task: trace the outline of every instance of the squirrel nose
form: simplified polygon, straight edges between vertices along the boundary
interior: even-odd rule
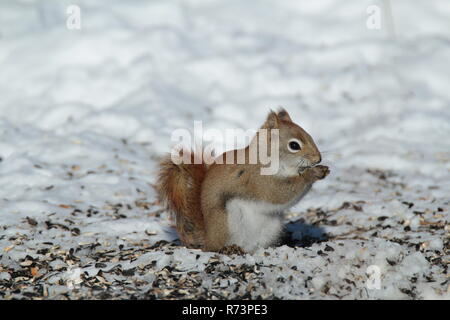
[[[316,164],[320,163],[322,160],[320,153],[316,158]]]

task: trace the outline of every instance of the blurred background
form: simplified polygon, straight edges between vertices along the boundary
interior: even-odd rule
[[[194,120],[203,121],[204,128],[257,128],[264,120],[270,108],[285,107],[294,119],[313,136],[335,173],[353,166],[415,172],[438,177],[449,173],[450,99],[450,7],[445,0],[423,1],[394,0],[388,1],[344,1],[324,0],[305,2],[282,0],[252,2],[208,0],[159,1],[155,0],[106,1],[19,0],[0,2],[0,107],[1,129],[0,156],[5,160],[12,156],[68,165],[85,160],[93,165],[114,156],[113,149],[120,150],[123,142],[145,145],[142,152],[154,158],[169,151],[171,132],[178,127],[192,129]],[[214,141],[220,151],[224,141]],[[146,164],[151,169],[154,162]]]
[[[246,279],[236,297],[321,298],[450,298],[447,269],[449,259],[450,129],[450,11],[449,0],[317,0],[313,1],[281,0],[240,1],[232,0],[1,0],[0,5],[0,250],[0,291],[0,298],[23,298],[22,291],[46,297],[41,285],[48,286],[48,298],[63,293],[79,299],[76,292],[65,285],[66,271],[75,265],[80,273],[100,276],[96,251],[115,252],[116,262],[105,260],[111,270],[121,263],[123,247],[148,252],[132,264],[158,262],[151,270],[176,265],[199,271],[205,280],[199,289],[209,292],[218,275],[203,271],[210,253],[195,253],[178,246],[177,237],[165,212],[155,200],[154,183],[158,158],[170,150],[172,132],[179,128],[194,129],[194,121],[202,121],[204,129],[257,129],[263,122],[269,110],[283,106],[314,139],[332,173],[314,187],[286,216],[286,228],[293,241],[303,241],[312,248],[275,247],[269,257],[260,253],[258,259],[238,260],[253,265],[259,260],[272,267],[260,273],[267,285],[249,286]],[[155,279],[145,266],[143,279],[124,274],[114,294],[126,294],[130,287],[123,280],[140,279],[135,288],[140,297],[150,297]],[[366,290],[367,266],[379,266],[383,276],[382,290]],[[157,246],[161,239],[177,245],[174,255]],[[225,137],[213,140],[218,152],[223,151]],[[92,288],[83,286],[84,297],[91,297]],[[31,272],[24,290],[22,276]],[[329,241],[314,244],[326,233]],[[313,287],[305,282],[314,277]],[[73,251],[80,260],[73,262]],[[228,290],[237,293],[228,282]]]

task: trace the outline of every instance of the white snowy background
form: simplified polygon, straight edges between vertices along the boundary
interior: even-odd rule
[[[161,290],[161,270],[176,266],[181,273],[196,272],[202,280],[195,286],[206,295],[226,288],[232,297],[299,299],[450,299],[450,289],[447,267],[449,262],[450,126],[450,5],[445,0],[421,1],[395,0],[388,1],[286,0],[237,1],[201,0],[107,0],[9,0],[0,2],[0,288],[0,298],[32,297],[38,284],[42,298],[98,297],[100,291],[82,285],[82,280],[94,275],[100,276],[114,296],[127,293],[118,283],[132,280],[138,297],[167,298],[168,291]],[[202,121],[204,128],[259,128],[270,108],[285,107],[294,119],[313,136],[332,172],[329,177],[317,183],[301,203],[292,209],[285,220],[294,240],[327,232],[329,240],[302,247],[283,246],[259,251],[252,255],[230,257],[181,248],[166,213],[155,202],[155,171],[158,158],[170,150],[172,130],[179,128],[193,129],[194,120]],[[138,275],[99,275],[97,270],[113,268],[119,262],[113,257],[101,265],[82,248],[98,242],[93,250],[120,252],[119,248],[148,248],[163,239],[176,245],[139,254],[136,261],[120,261],[123,269],[136,268]],[[244,265],[258,269],[250,280],[220,280],[207,266],[216,258],[222,268]],[[78,5],[81,10],[81,29],[67,29],[68,5]],[[370,4],[381,8],[381,30],[371,30],[366,26]],[[368,287],[367,267],[376,266],[380,276],[380,288]],[[392,20],[385,9],[390,2]]]

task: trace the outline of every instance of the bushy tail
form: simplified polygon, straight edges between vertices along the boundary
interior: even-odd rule
[[[194,248],[200,248],[204,246],[205,232],[205,226],[203,216],[201,210],[201,186],[207,170],[205,163],[198,164],[194,164],[194,154],[190,153],[191,164],[175,164],[169,156],[160,162],[159,175],[157,185],[158,200],[164,204],[175,219],[177,232],[184,245]]]

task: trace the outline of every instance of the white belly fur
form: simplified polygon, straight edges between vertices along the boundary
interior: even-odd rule
[[[226,205],[228,225],[229,237],[228,241],[226,245],[230,245],[234,244],[239,246],[247,252],[254,252],[257,248],[261,247],[265,248],[273,244],[279,237],[283,228],[283,215],[286,210],[299,202],[304,195],[310,190],[310,185],[300,194],[288,203],[279,205],[261,201],[248,200],[237,198],[229,200]]]
[[[283,213],[287,205],[276,205],[260,201],[253,201],[236,198],[228,201],[226,207],[228,215],[228,219],[229,239],[227,245],[235,244],[239,246],[247,252],[253,252],[260,247],[267,247],[274,243],[280,235],[283,227]]]

